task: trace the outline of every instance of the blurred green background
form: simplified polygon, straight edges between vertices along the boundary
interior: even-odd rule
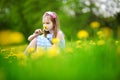
[[[120,1],[118,0],[42,0],[19,0],[21,1],[15,0],[0,0],[0,31],[10,30],[15,31],[22,33],[23,36],[24,34],[24,42],[27,42],[27,37],[33,33],[35,29],[40,28],[42,28],[42,16],[44,12],[49,11],[55,11],[58,15],[60,22],[61,28],[65,35],[66,40],[70,41],[74,40],[73,41],[77,39],[76,35],[79,30],[84,29],[88,30],[88,31],[90,34],[91,32],[90,37],[92,36],[92,31],[90,28],[90,23],[94,21],[98,21],[100,23],[100,27],[109,27],[113,32],[113,38],[118,39],[120,39],[120,22],[119,24],[120,18]],[[6,37],[3,35],[2,35],[2,36]]]

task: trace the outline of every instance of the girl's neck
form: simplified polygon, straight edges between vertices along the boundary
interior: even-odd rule
[[[49,33],[52,34],[53,32],[53,30],[50,30]]]

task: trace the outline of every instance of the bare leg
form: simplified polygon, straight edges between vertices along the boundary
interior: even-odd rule
[[[27,54],[29,49],[32,48],[36,49],[36,41],[37,43],[36,38],[34,38],[27,47],[25,51],[23,52],[26,54]]]

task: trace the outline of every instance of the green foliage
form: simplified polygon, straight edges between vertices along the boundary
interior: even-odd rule
[[[43,1],[37,0],[32,1],[34,0],[30,0],[24,1],[26,0],[16,1],[11,0],[9,1],[5,0],[1,0],[0,2],[1,4],[0,8],[2,13],[1,12],[0,18],[0,22],[1,22],[0,26],[3,26],[1,27],[0,28],[1,29],[10,29],[20,31],[24,33],[26,37],[27,36],[31,34],[29,33],[32,33],[36,28],[40,28],[37,26],[37,27],[33,25],[40,24],[38,25],[42,26],[41,22],[43,13],[46,11],[52,10],[50,11],[56,11],[56,12],[58,11],[61,4],[60,5],[60,1],[56,0],[52,1],[53,0],[47,0]]]
[[[76,35],[79,30],[84,29],[89,29],[90,25],[89,27],[89,23],[90,23],[88,18],[90,17],[90,14],[88,13],[84,14],[79,15],[81,16],[72,17],[60,15],[60,20],[61,28],[65,34],[66,41],[67,40],[77,40],[77,35]]]
[[[77,48],[78,44],[76,46],[75,42],[69,44],[69,42],[64,50],[60,50],[60,53],[55,56],[50,57],[48,54],[51,52],[45,53],[44,54],[40,56],[39,55],[33,56],[35,55],[31,55],[27,56],[23,54],[25,53],[19,53],[20,49],[19,51],[18,46],[16,48],[6,49],[2,48],[0,51],[0,71],[3,76],[6,80],[11,80],[15,79],[20,80],[31,80],[35,79],[38,80],[42,79],[47,80],[78,80],[82,79],[89,80],[97,80],[95,79],[104,80],[108,79],[113,80],[118,80],[120,71],[119,69],[120,65],[120,48],[119,43],[115,44],[113,40],[113,42],[106,43],[102,45],[97,44],[97,42],[94,43],[96,44],[92,44],[90,41],[86,41],[82,40],[84,41],[78,45],[82,47],[78,47]]]
[[[102,16],[98,16],[94,15],[94,14],[91,9],[95,7],[94,4],[92,4],[88,6],[84,3],[87,1],[81,0],[46,0],[42,1],[38,0],[23,0],[19,1],[9,0],[1,0],[0,3],[0,30],[7,29],[18,31],[22,32],[25,36],[25,37],[27,41],[27,37],[34,32],[34,30],[38,28],[42,28],[42,16],[45,11],[54,11],[58,14],[60,21],[61,28],[63,31],[65,35],[67,40],[76,40],[76,33],[77,33],[79,29],[87,29],[89,32],[90,30],[89,26],[90,22],[94,21],[98,21],[100,22],[102,26],[106,26],[111,28],[113,29],[115,34],[113,35],[117,38],[120,38],[115,35],[117,35],[116,30],[118,30],[119,25],[119,17],[120,19],[119,13],[117,14],[113,17],[107,18],[103,18]],[[88,7],[90,10],[90,12],[83,13],[82,11],[84,7]],[[74,14],[75,15],[69,15],[71,14],[71,10]],[[68,7],[68,11],[67,9]]]

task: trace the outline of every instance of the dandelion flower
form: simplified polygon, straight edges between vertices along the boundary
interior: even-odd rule
[[[59,49],[56,47],[51,47],[53,48],[49,48],[47,51],[49,57],[54,57],[58,55],[59,53]]]
[[[59,43],[60,40],[57,38],[53,38],[52,41],[52,43]]]
[[[104,35],[103,31],[98,31],[97,34],[100,39],[104,37]]]
[[[88,32],[85,30],[80,30],[77,35],[78,38],[81,39],[88,38],[89,36]]]
[[[48,26],[43,26],[44,29],[48,29]]]
[[[9,40],[11,44],[16,43],[22,43],[24,41],[24,37],[22,33],[18,32],[11,32],[11,34],[9,36]]]
[[[96,21],[90,23],[90,27],[94,29],[100,27],[100,23]]]
[[[9,30],[4,30],[0,32],[0,44],[3,45],[7,45],[11,44],[22,43],[24,40],[25,39],[22,33],[18,32],[14,32]]]
[[[8,40],[9,34],[12,32],[9,30],[4,30],[0,31],[0,45],[6,45],[10,44],[9,39]]]
[[[33,53],[35,50],[35,48],[32,48],[32,47],[28,49],[28,53]]]
[[[101,28],[102,33],[103,31],[104,37],[104,38],[108,38],[112,36],[112,30],[111,29],[107,27],[102,27],[104,28]]]

